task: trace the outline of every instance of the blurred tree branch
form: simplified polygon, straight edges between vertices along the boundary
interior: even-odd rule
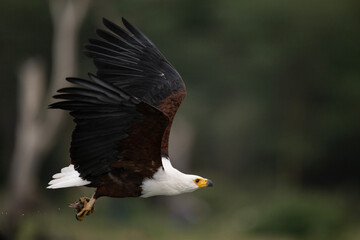
[[[18,120],[16,128],[16,138],[9,176],[7,209],[10,215],[7,224],[7,235],[9,239],[13,239],[18,224],[18,220],[21,212],[28,208],[30,204],[34,202],[34,193],[36,189],[37,176],[37,172],[40,160],[48,151],[54,143],[56,135],[61,127],[61,123],[65,112],[59,111],[46,111],[48,105],[52,96],[58,88],[64,87],[65,82],[64,78],[68,76],[74,75],[77,67],[76,54],[76,43],[80,26],[86,14],[90,0],[68,0],[64,1],[54,0],[50,0],[50,7],[54,28],[52,63],[52,70],[50,82],[48,88],[46,88],[45,71],[43,66],[40,61],[31,58],[24,63],[20,70],[19,78],[18,99]]]

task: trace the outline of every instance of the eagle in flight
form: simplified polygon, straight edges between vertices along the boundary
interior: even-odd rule
[[[100,39],[89,39],[89,43],[85,47],[85,54],[92,58],[97,69],[97,75],[89,74],[89,80],[67,77],[67,81],[76,85],[75,87],[61,88],[53,98],[62,100],[49,105],[50,108],[67,110],[74,119],[76,126],[73,132],[70,150],[71,164],[61,169],[61,172],[54,175],[47,188],[54,189],[81,186],[97,188],[91,198],[83,197],[74,203],[68,204],[77,211],[76,218],[81,221],[93,212],[96,199],[102,196],[121,198],[126,197],[140,197],[145,198],[158,195],[174,195],[192,191],[204,187],[209,187],[214,184],[208,179],[195,175],[185,174],[174,168],[171,163],[168,152],[168,145],[170,129],[175,115],[186,94],[186,89],[183,81],[179,74],[150,40],[145,35],[123,18],[123,23],[127,31],[107,19],[102,20],[108,31],[99,29],[96,31]]]

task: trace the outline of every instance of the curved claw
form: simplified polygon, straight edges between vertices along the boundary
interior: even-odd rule
[[[94,212],[95,197],[94,199],[93,197],[91,198],[83,197],[74,203],[70,203],[69,206],[69,207],[74,208],[77,213],[76,216],[75,216],[78,221],[80,221],[84,220],[85,216],[87,216]]]

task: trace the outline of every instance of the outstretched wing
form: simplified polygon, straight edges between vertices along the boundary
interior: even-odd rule
[[[162,137],[169,121],[167,117],[158,109],[142,101],[135,97],[129,95],[117,87],[93,75],[89,75],[92,81],[75,78],[67,78],[67,81],[79,85],[81,87],[72,87],[60,89],[58,94],[53,98],[66,100],[51,104],[49,108],[59,108],[65,110],[69,110],[76,124],[75,130],[73,131],[70,151],[72,163],[82,178],[94,182],[100,176],[122,166],[138,171],[145,177],[150,177],[162,165],[160,147]]]
[[[152,42],[141,32],[123,18],[122,21],[127,31],[106,19],[103,19],[103,23],[111,32],[99,29],[96,32],[101,39],[89,39],[89,44],[85,46],[85,53],[94,60],[94,63],[98,70],[96,75],[105,81],[109,82],[128,93],[159,109],[169,118],[170,122],[162,140],[161,148],[164,153],[168,154],[168,140],[171,124],[179,106],[186,95],[186,90],[183,80],[175,69],[166,59]]]

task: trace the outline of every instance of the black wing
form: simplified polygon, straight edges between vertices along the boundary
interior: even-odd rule
[[[104,18],[103,23],[111,32],[98,29],[97,34],[103,40],[93,39],[89,39],[90,44],[86,45],[85,53],[90,57],[94,59],[94,63],[98,69],[97,76],[102,79],[109,82],[122,89],[126,92],[154,106],[160,106],[166,98],[175,93],[181,92],[183,95],[176,104],[178,107],[185,96],[185,86],[183,80],[175,69],[165,58],[151,41],[141,32],[123,18],[122,20],[124,25],[128,31],[126,31],[122,28]],[[163,111],[172,120],[174,112],[167,113],[165,108]]]
[[[49,108],[59,108],[65,110],[69,110],[76,124],[75,130],[73,131],[70,152],[72,162],[82,178],[92,181],[96,181],[97,177],[104,174],[112,171],[115,166],[121,167],[122,162],[131,167],[141,166],[145,176],[150,177],[161,165],[161,154],[160,150],[161,140],[169,121],[167,117],[160,111],[135,97],[129,95],[117,87],[98,78],[89,74],[91,81],[75,78],[67,78],[67,81],[82,86],[82,88],[77,87],[63,88],[58,91],[60,94],[54,96],[54,98],[66,100],[51,104]]]

